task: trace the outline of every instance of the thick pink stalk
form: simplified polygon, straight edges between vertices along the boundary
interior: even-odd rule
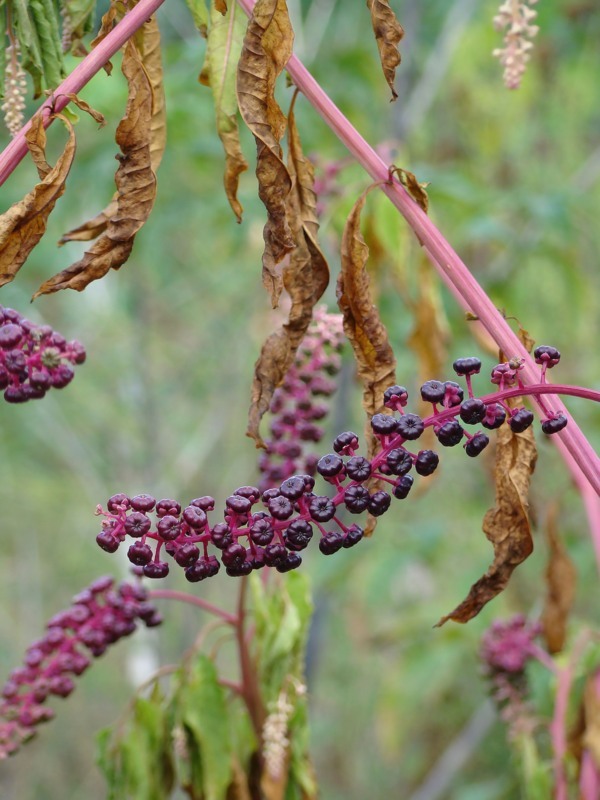
[[[60,84],[49,98],[39,108],[45,115],[45,128],[50,124],[49,117],[51,113],[61,111],[70,101],[67,95],[79,92],[141,26],[166,0],[139,0],[138,4],[128,12],[109,34],[82,60],[71,74]],[[25,135],[31,126],[29,121],[12,140],[0,156],[0,187],[28,152]]]
[[[498,310],[449,244],[427,216],[412,199],[397,180],[389,180],[389,168],[337,107],[296,56],[292,55],[286,67],[294,83],[374,181],[383,181],[381,188],[405,218],[446,283],[451,286],[465,308],[476,315],[502,351],[509,357],[518,356],[524,360],[525,367],[521,374],[524,383],[537,383],[539,372],[533,360]],[[600,496],[600,460],[578,426],[573,422],[554,438],[563,456],[570,454],[565,460],[577,484],[581,485],[581,471]],[[562,403],[555,395],[548,398],[552,410],[567,412]],[[237,0],[248,16],[252,13],[255,0]],[[545,412],[538,399],[534,400],[539,414],[545,416]]]

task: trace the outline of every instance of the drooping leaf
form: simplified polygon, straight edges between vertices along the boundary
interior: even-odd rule
[[[205,0],[186,0],[187,5],[192,15],[195,25],[202,37],[206,38],[208,29],[209,15]]]
[[[311,321],[314,307],[322,296],[329,282],[329,271],[327,262],[318,245],[317,236],[319,226],[316,214],[316,195],[314,191],[314,167],[304,155],[292,107],[288,116],[288,170],[293,182],[288,198],[288,216],[296,246],[283,270],[283,284],[291,300],[291,306],[286,323],[266,339],[255,367],[247,434],[253,438],[259,446],[263,444],[259,431],[260,420],[269,407],[274,391],[283,380],[294,360],[298,348]]]
[[[279,267],[283,259],[295,246],[287,217],[287,197],[291,188],[291,179],[283,159],[280,143],[286,128],[286,119],[275,99],[274,92],[276,79],[284,68],[292,52],[293,34],[285,0],[257,0],[245,36],[237,73],[237,92],[240,111],[245,122],[255,137],[257,148],[257,164],[256,171],[259,187],[259,196],[267,209],[267,221],[263,233],[265,244],[263,256],[263,283],[270,295],[273,307],[277,306],[282,287],[282,279]]]
[[[40,115],[36,115],[32,121],[32,125],[26,137],[42,179],[22,200],[16,203],[0,217],[0,285],[4,285],[12,280],[46,230],[47,220],[58,198],[63,194],[67,177],[73,162],[76,145],[72,124],[64,117],[59,115],[68,129],[69,137],[63,152],[51,170],[44,156],[46,136]]]
[[[212,89],[216,117],[217,131],[224,148],[226,159],[224,178],[224,185],[227,198],[239,223],[242,216],[242,208],[237,198],[237,194],[240,174],[247,169],[248,165],[241,151],[237,118],[236,76],[246,25],[246,17],[237,3],[232,3],[229,11],[214,7],[211,12],[211,23],[208,35],[206,58],[199,80]]]
[[[136,47],[131,40],[125,46],[122,65],[123,72],[128,82],[129,94],[125,115],[117,128],[116,141],[122,152],[115,178],[117,189],[116,211],[109,219],[105,230],[92,247],[80,260],[44,283],[33,297],[67,288],[81,291],[91,282],[102,277],[111,269],[118,269],[127,259],[132,249],[135,236],[148,218],[154,202],[156,190],[156,180],[151,164],[150,148],[152,139],[151,124],[153,94],[151,85]]]
[[[87,102],[80,98],[75,93],[71,93],[67,95],[71,101],[73,103],[81,110],[87,113],[98,123],[99,127],[104,127],[106,124],[106,119],[101,113],[91,107]]]
[[[392,100],[396,100],[398,96],[394,88],[395,72],[401,60],[398,44],[403,37],[404,32],[389,4],[388,0],[367,0],[367,5],[370,11],[373,30],[375,34],[383,72],[392,93]]]
[[[547,591],[541,619],[544,637],[548,651],[552,654],[560,652],[564,648],[567,632],[567,621],[575,599],[576,573],[575,567],[559,536],[557,529],[557,519],[559,508],[556,502],[549,507],[546,528],[546,536],[549,552],[549,558],[546,570],[546,587]]]
[[[222,15],[227,15],[228,8],[226,0],[214,0],[214,7],[216,11]]]
[[[483,529],[494,549],[494,560],[487,572],[472,586],[466,599],[449,614],[439,621],[438,627],[450,619],[463,624],[476,616],[488,602],[498,595],[506,586],[515,568],[533,552],[533,544],[530,527],[528,494],[531,476],[535,467],[537,452],[531,427],[522,433],[514,433],[508,424],[503,424],[498,431],[495,471],[496,503],[484,516]]]
[[[64,65],[60,32],[57,12],[53,0],[29,0],[29,7],[38,38],[43,69],[45,89],[54,89],[59,85],[64,75]]]
[[[426,189],[429,184],[428,182],[419,182],[415,175],[411,172],[398,167],[392,167],[390,173],[396,175],[401,183],[412,198],[426,214],[428,211],[429,201]]]
[[[70,39],[71,51],[77,55],[84,55],[86,51],[82,49],[81,41],[85,35],[92,30],[94,18],[94,12],[96,5],[96,0],[63,0],[62,5],[64,9],[64,24],[67,26]]]
[[[14,31],[20,46],[23,67],[32,77],[34,88],[34,98],[39,97],[42,91],[44,70],[40,45],[37,31],[29,11],[27,0],[13,0],[12,5]]]

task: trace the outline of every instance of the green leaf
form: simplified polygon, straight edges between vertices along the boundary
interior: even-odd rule
[[[202,800],[223,800],[232,778],[232,751],[229,728],[228,709],[224,690],[218,681],[218,676],[214,663],[207,657],[200,654],[188,670],[182,671],[181,676],[182,682],[173,699],[175,706],[175,720],[185,728],[187,738],[188,768],[195,789],[203,788]]]
[[[209,18],[205,0],[185,0],[191,12],[195,25],[203,37],[206,38],[207,34]]]
[[[43,68],[45,89],[54,89],[60,84],[64,73],[64,65],[58,19],[54,3],[50,0],[30,0],[29,5],[33,22],[35,26],[40,47]]]
[[[36,29],[29,14],[27,0],[13,0],[14,26],[15,33],[21,47],[22,59],[22,66],[32,77],[34,85],[34,97],[38,97],[42,93],[43,66],[40,45]]]
[[[64,4],[65,9],[68,16],[69,25],[74,35],[81,37],[93,27],[93,14],[97,0],[67,0]]]

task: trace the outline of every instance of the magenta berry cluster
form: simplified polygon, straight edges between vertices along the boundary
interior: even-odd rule
[[[3,688],[0,703],[0,759],[16,752],[21,744],[34,736],[38,725],[54,718],[54,711],[45,703],[51,696],[66,698],[75,688],[75,678],[83,673],[90,665],[93,657],[100,657],[110,645],[135,631],[139,620],[143,621],[147,627],[157,626],[163,621],[156,609],[147,599],[147,592],[142,586],[124,583],[115,588],[112,577],[104,577],[97,580],[73,598],[73,605],[48,621],[45,636],[30,645],[25,655],[24,665],[13,670]]]
[[[86,353],[82,344],[77,341],[67,342],[65,338],[47,325],[38,325],[28,320],[15,310],[0,306],[0,390],[4,390],[4,399],[11,403],[22,403],[32,399],[42,398],[50,388],[65,388],[75,376],[71,365],[81,364],[85,361]]]
[[[537,623],[530,623],[524,616],[519,614],[506,621],[495,620],[482,639],[480,654],[487,674],[504,673],[515,675],[522,673],[528,661],[532,658],[534,640],[541,634],[541,626]]]
[[[433,404],[433,413],[425,419],[404,410],[408,402],[408,390],[396,384],[384,392],[385,413],[375,414],[369,423],[381,449],[371,460],[358,454],[359,438],[350,430],[335,437],[333,451],[317,460],[316,472],[328,486],[327,493],[315,493],[315,478],[309,474],[296,474],[265,490],[252,486],[239,487],[226,501],[221,522],[208,520],[217,503],[208,495],[194,499],[184,508],[174,499],[157,500],[146,493],[131,497],[119,493],[110,498],[105,511],[100,505],[96,512],[104,518],[96,541],[101,548],[113,554],[125,540],[132,540],[127,553],[130,562],[148,578],[166,578],[170,567],[163,554],[170,556],[184,571],[190,583],[214,576],[223,565],[229,576],[243,576],[266,565],[284,573],[301,565],[301,553],[317,533],[320,551],[326,556],[359,543],[364,531],[358,524],[345,525],[341,514],[382,516],[390,506],[392,498],[406,499],[415,481],[412,472],[427,477],[437,469],[440,456],[430,448],[413,451],[407,446],[420,438],[427,427],[431,426],[441,446],[449,447],[464,442],[464,449],[471,458],[480,454],[490,441],[484,432],[468,433],[461,424],[479,424],[492,430],[507,422],[516,433],[529,427],[534,416],[524,408],[511,408],[504,402],[502,390],[517,383],[520,364],[510,362],[509,371],[499,365],[492,370],[492,382],[497,380],[500,391],[483,399],[474,397],[471,379],[482,368],[478,358],[465,358],[454,361],[454,371],[466,381],[468,398],[457,381],[427,381],[421,388],[421,398]],[[370,489],[371,479],[389,484],[389,491]],[[557,352],[552,348],[537,348],[536,360],[548,351]]]
[[[296,473],[314,475],[318,456],[308,452],[309,445],[318,443],[323,436],[322,422],[329,412],[328,400],[338,388],[332,378],[340,369],[340,351],[343,340],[342,317],[338,314],[327,314],[323,307],[315,311],[314,318],[300,346],[294,363],[289,370],[281,387],[276,390],[271,401],[270,411],[273,416],[270,426],[270,437],[265,441],[266,448],[259,460],[259,467],[262,477],[258,487],[263,491],[277,485],[285,478]]]

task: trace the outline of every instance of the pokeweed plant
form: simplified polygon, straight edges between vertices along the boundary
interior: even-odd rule
[[[120,725],[101,739],[101,763],[114,796],[164,797],[178,784],[192,797],[315,797],[317,791],[308,756],[306,694],[303,666],[311,602],[302,576],[276,577],[302,565],[301,553],[314,538],[324,556],[356,545],[373,532],[377,518],[410,494],[416,475],[426,478],[438,468],[440,448],[462,445],[467,457],[476,458],[496,435],[496,504],[484,518],[484,531],[494,547],[494,562],[461,603],[439,622],[470,620],[505,587],[515,567],[533,551],[527,507],[529,482],[537,457],[532,432],[534,413],[517,398],[529,398],[586,499],[596,547],[600,542],[597,495],[600,491],[600,461],[558,395],[600,400],[599,391],[547,382],[547,371],[561,360],[556,346],[542,345],[529,352],[429,218],[426,189],[410,171],[383,162],[293,54],[293,32],[285,0],[189,1],[195,23],[207,43],[201,82],[213,90],[217,130],[225,151],[224,189],[238,222],[244,213],[237,195],[240,176],[248,167],[240,145],[237,112],[255,139],[259,196],[267,211],[261,279],[275,308],[284,292],[291,300],[287,320],[266,339],[255,367],[247,432],[264,451],[259,461],[263,482],[234,489],[215,518],[216,499],[204,494],[186,503],[123,491],[96,509],[102,523],[97,545],[112,554],[124,543],[137,580],[114,591],[111,579],[102,579],[74,598],[73,607],[49,621],[47,633],[27,650],[24,666],[13,671],[3,690],[0,754],[11,755],[52,713],[44,703],[50,695],[67,696],[90,660],[83,647],[93,656],[135,629],[135,619],[153,627],[161,621],[150,600],[171,598],[200,607],[234,630],[239,660],[238,680],[223,677],[199,645],[187,653],[165,693],[158,676],[148,697],[138,696]],[[127,263],[138,232],[149,218],[157,191],[156,174],[166,146],[166,116],[159,29],[154,13],[164,0],[111,3],[84,59],[64,81],[63,49],[82,56],[92,24],[93,4],[44,0],[23,4],[7,0],[0,12],[0,34],[6,37],[3,112],[13,140],[0,157],[0,181],[4,181],[29,151],[41,181],[0,217],[0,286],[12,281],[42,237],[55,202],[63,194],[75,154],[74,125],[60,112],[72,101],[102,125],[103,118],[76,95],[120,49],[129,100],[115,136],[119,149],[115,197],[102,212],[63,235],[61,242],[92,242],[79,260],[42,283],[33,298],[68,288],[78,291]],[[459,358],[453,364],[456,380],[433,377],[420,388],[421,401],[432,406],[426,415],[407,410],[408,391],[396,382],[394,352],[372,296],[360,220],[368,192],[379,187],[399,209],[456,300],[482,323],[502,354],[489,376],[495,391],[475,393],[480,358]],[[343,232],[337,292],[340,319],[315,310],[329,282],[329,267],[317,240],[319,226],[313,167],[303,152],[295,117],[296,93],[302,93],[375,182],[354,204]],[[0,317],[0,376],[6,401],[18,402],[42,396],[48,388],[66,386],[73,374],[68,364],[85,360],[84,348],[3,308]],[[333,394],[331,376],[339,367],[335,354],[342,329],[354,352],[367,420],[364,435],[345,430],[334,438],[331,454],[307,455],[303,443],[320,441],[318,422],[328,411],[314,397]],[[507,29],[504,51],[497,51],[510,88],[520,82],[536,28],[527,3],[502,4],[494,23]],[[223,572],[240,579],[238,611],[232,615],[198,597],[171,589],[142,589],[141,580],[166,578],[174,561],[193,584]],[[404,32],[387,0],[368,0],[367,6],[391,97]],[[491,637],[483,650],[495,678],[523,672],[523,658],[510,659],[510,647],[503,639],[499,652]],[[68,142],[53,168],[47,163],[45,128],[58,117],[67,126]],[[32,77],[35,96],[48,89],[50,96],[22,129],[24,70]],[[580,765],[585,798],[598,784],[598,755],[589,747]],[[297,89],[287,115],[276,102],[275,86],[284,69]],[[555,796],[565,798],[564,749],[555,745]],[[524,651],[542,659],[520,621],[510,629],[525,638]],[[266,443],[260,433],[260,421],[269,408],[275,417]],[[437,449],[417,445],[428,429],[433,431]],[[360,524],[348,522],[348,515],[364,516]]]

